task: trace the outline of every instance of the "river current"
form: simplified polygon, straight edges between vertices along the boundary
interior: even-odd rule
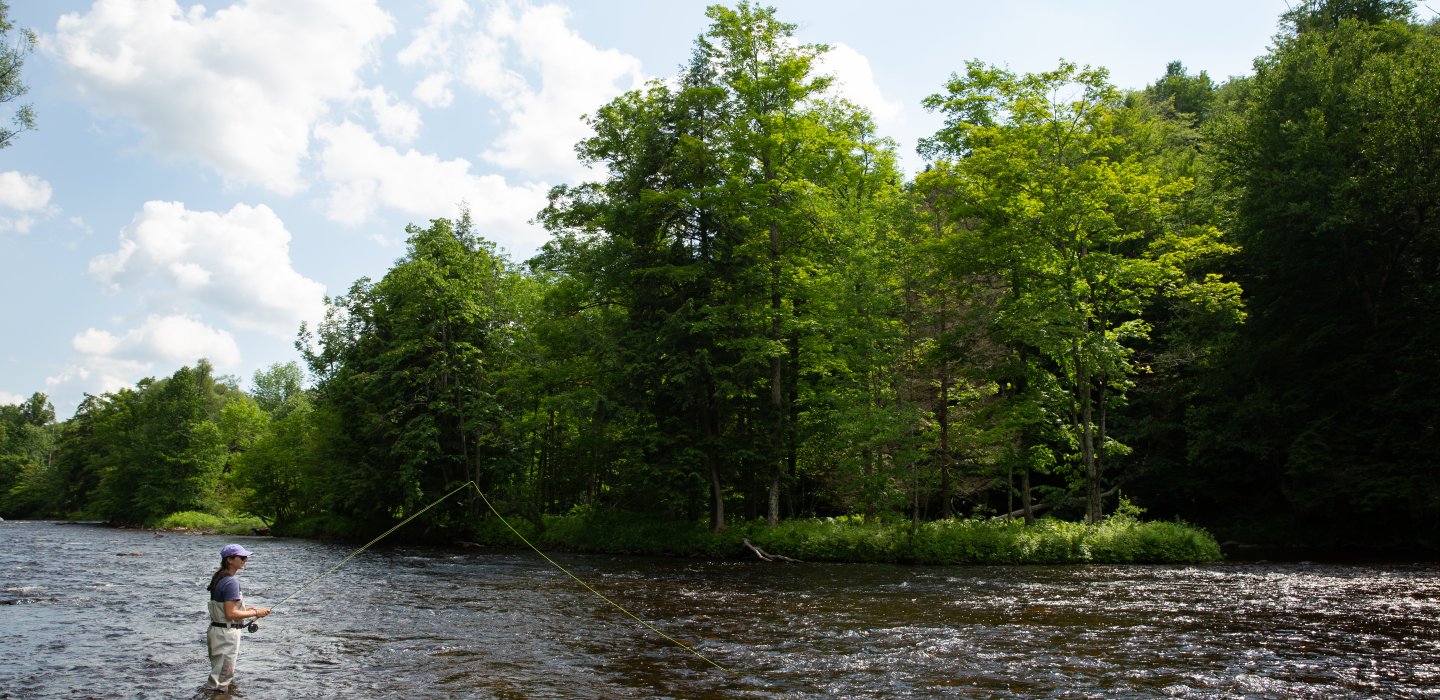
[[[244,698],[1429,698],[1440,698],[1440,564],[1340,565],[1305,563],[1227,563],[1205,566],[928,567],[801,564],[574,555],[551,555],[596,590],[728,670],[721,670],[624,615],[531,552],[397,547],[366,551],[287,602],[242,642],[237,679]],[[0,698],[196,698],[207,673],[205,588],[224,543],[237,540],[255,553],[240,578],[248,605],[271,606],[350,554],[349,546],[299,540],[154,533],[75,524],[0,521]]]

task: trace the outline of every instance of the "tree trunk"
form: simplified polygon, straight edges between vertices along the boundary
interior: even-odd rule
[[[767,509],[767,525],[772,527],[778,524],[779,516],[780,494],[782,482],[782,469],[777,467],[773,472],[771,482],[768,490]]]
[[[1095,504],[1099,515],[1103,517],[1104,512],[1103,501],[1107,494],[1099,492],[1104,477],[1105,463],[1104,453],[1107,430],[1108,411],[1107,407],[1108,387],[1108,376],[1102,373],[1099,378],[1098,385],[1097,407],[1099,415],[1098,420],[1097,438],[1095,460],[1095,481],[1094,490],[1097,495]]]
[[[1098,465],[1095,457],[1091,379],[1084,363],[1079,341],[1072,342],[1073,359],[1075,363],[1076,385],[1078,397],[1078,423],[1082,461],[1085,470],[1086,484],[1086,522],[1092,524],[1097,524],[1101,516]]]
[[[726,529],[725,518],[725,511],[718,466],[718,459],[712,450],[708,457],[709,475],[711,499],[710,528],[711,533],[721,533]]]
[[[706,456],[711,500],[710,523],[710,532],[721,533],[726,529],[724,502],[719,470],[720,463],[718,454],[719,436],[719,427],[713,404],[715,393],[713,378],[707,376],[704,380],[705,395],[703,399],[704,411],[703,419],[706,438],[705,452]]]
[[[777,352],[772,354],[770,363],[771,405],[773,416],[771,465],[773,470],[769,489],[766,520],[771,528],[778,524],[780,495],[784,465],[784,425],[785,419],[783,377],[783,356]],[[772,220],[768,227],[770,275],[770,340],[777,345],[781,342],[781,317],[783,301],[781,290],[781,250],[779,225]],[[776,176],[768,156],[762,158],[763,175],[767,183],[775,182]],[[778,206],[773,193],[770,205]]]
[[[801,306],[801,298],[794,298],[792,302],[792,312],[796,318],[789,337],[789,364],[790,370],[787,383],[785,437],[786,471],[788,476],[787,510],[791,518],[796,516],[797,485],[799,484],[798,471],[798,448],[797,427],[799,423],[799,410],[798,393],[800,358],[800,341],[797,330],[800,326],[798,318]]]
[[[940,492],[942,509],[941,518],[948,519],[953,516],[950,465],[949,420],[948,401],[950,382],[948,361],[941,359],[940,364],[940,379],[939,400],[937,408],[937,419],[939,431],[939,465],[941,481]]]
[[[1007,511],[1014,512],[1014,497],[1015,493],[1014,476],[1014,471],[1013,464],[1008,463],[1007,459],[1007,477],[1006,481],[1007,487]]]
[[[1033,506],[1033,512],[1031,518],[1028,522],[1033,523],[1033,515],[1041,513],[1049,509],[1054,505],[1051,503],[1041,503]],[[1117,486],[1101,494],[1102,498],[1108,498],[1118,493],[1119,487]],[[1008,513],[1006,517],[1012,518],[1019,517],[1024,514],[1024,509],[1019,509]]]
[[[1053,506],[1049,503],[1040,503],[1032,506],[1011,511],[1006,517],[1013,519],[1019,517],[1024,516],[1026,520],[1026,525],[1034,524],[1035,516],[1048,510]]]
[[[1032,525],[1035,520],[1036,510],[1032,503],[1031,480],[1031,468],[1027,465],[1022,472],[1022,483],[1021,498],[1022,504],[1021,513],[1023,513],[1026,525]]]
[[[871,486],[875,472],[873,452],[869,448],[862,450],[862,455],[864,479],[864,486],[862,490],[865,500],[863,512],[864,516],[864,522],[868,524],[874,522],[876,515],[876,509],[874,496],[871,492]]]

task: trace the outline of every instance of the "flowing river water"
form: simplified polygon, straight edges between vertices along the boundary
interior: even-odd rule
[[[723,671],[639,625],[530,552],[398,547],[366,551],[285,604],[242,642],[237,681],[245,698],[1337,698],[1440,698],[1440,564],[1340,565],[1301,563],[1228,563],[1205,566],[928,567],[798,564],[569,555],[554,558],[586,582],[672,637],[730,669]],[[223,543],[237,540],[255,553],[241,578],[247,604],[271,606],[347,556],[349,546],[299,540],[153,533],[74,524],[0,521],[0,698],[196,698],[207,673],[205,589]]]

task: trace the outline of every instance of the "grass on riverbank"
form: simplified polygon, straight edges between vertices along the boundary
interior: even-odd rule
[[[747,540],[768,553],[813,562],[948,564],[1188,563],[1219,561],[1223,555],[1214,537],[1201,528],[1177,522],[1139,520],[1139,510],[1123,506],[1097,526],[1045,518],[1028,527],[1020,521],[995,518],[956,519],[921,523],[912,533],[909,521],[894,519],[866,523],[859,517],[785,520],[772,528],[759,521],[732,522],[724,533],[713,534],[701,523],[676,523],[634,513],[590,512],[545,516],[543,530],[528,521],[513,517],[507,519],[524,537],[542,549],[597,553],[746,558],[755,556],[743,543]],[[180,512],[167,517],[149,527],[219,534],[251,535],[266,527],[257,517],[221,517],[199,512]],[[511,547],[524,546],[499,518],[489,517],[474,525],[471,539],[484,546]],[[297,527],[278,534],[303,537],[319,537],[329,531],[312,521],[310,529]]]
[[[252,535],[269,529],[260,518],[252,516],[243,516],[221,517],[207,513],[195,511],[185,511],[171,514],[146,527],[160,530],[193,531],[214,534],[241,535]]]
[[[543,532],[528,522],[510,518],[510,523],[537,547],[572,551],[676,556],[753,557],[742,541],[747,540],[769,553],[807,561],[940,564],[1184,563],[1212,562],[1222,559],[1219,545],[1207,531],[1184,523],[1140,520],[1124,511],[1095,526],[1043,518],[1031,526],[1005,519],[964,519],[921,523],[912,536],[909,522],[864,523],[859,517],[789,520],[769,528],[762,522],[734,522],[723,534],[711,534],[703,525],[662,522],[629,513],[589,513],[545,517]],[[523,546],[498,518],[487,518],[474,529],[477,543],[489,546]]]

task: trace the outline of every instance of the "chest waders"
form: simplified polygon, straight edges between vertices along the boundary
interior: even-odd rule
[[[208,605],[210,624],[207,634],[208,651],[211,669],[206,688],[212,689],[228,689],[235,675],[235,665],[240,647],[241,631],[247,624],[230,621],[225,615],[224,602],[209,600]],[[237,603],[243,607],[243,599]]]

